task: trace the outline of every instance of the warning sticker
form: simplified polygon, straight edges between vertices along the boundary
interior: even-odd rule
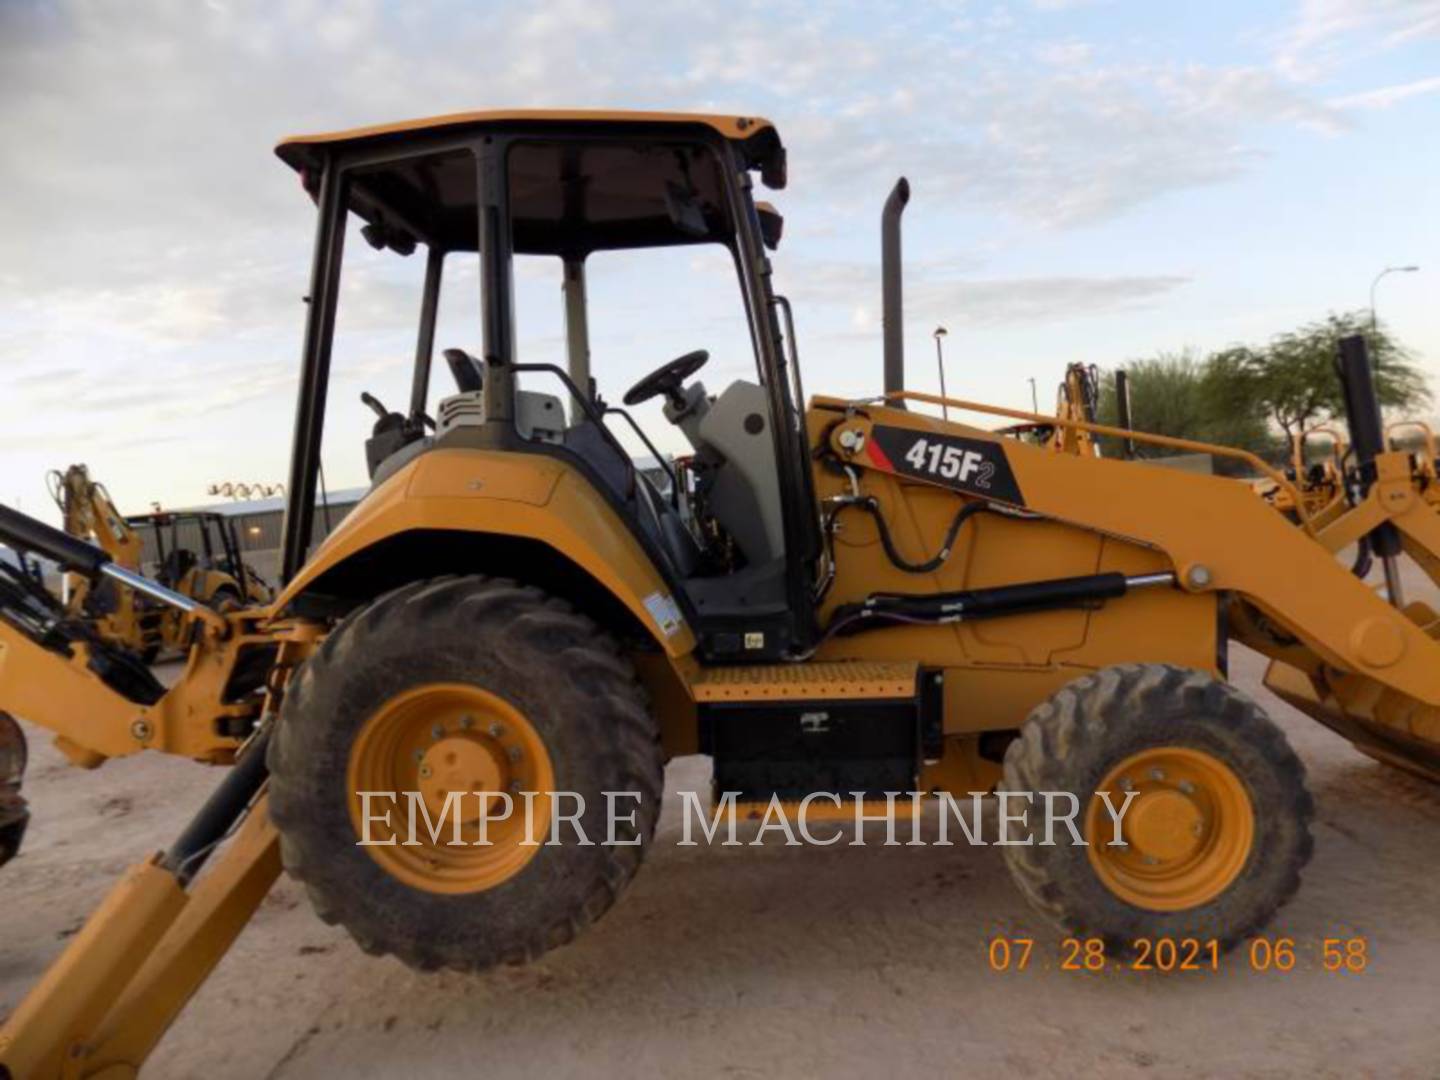
[[[683,618],[673,598],[667,593],[655,592],[646,597],[643,602],[646,609],[667,638],[678,632],[683,626]]]

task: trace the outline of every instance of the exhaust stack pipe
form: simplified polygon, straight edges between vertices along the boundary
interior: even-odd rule
[[[1118,426],[1127,430],[1133,429],[1130,405],[1130,398],[1127,372],[1121,368],[1114,374],[1114,381],[1117,404]],[[1122,457],[1128,460],[1135,458],[1135,441],[1127,436],[1122,443]]]
[[[888,394],[904,390],[903,316],[900,218],[910,198],[910,189],[907,179],[900,177],[886,200],[882,214],[882,304],[884,379],[884,392]],[[906,408],[903,401],[891,402],[895,407]]]

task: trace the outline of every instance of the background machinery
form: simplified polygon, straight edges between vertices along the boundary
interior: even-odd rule
[[[142,541],[142,568],[164,586],[223,613],[244,607],[268,605],[274,594],[269,584],[244,560],[234,521],[221,513],[206,511],[159,511],[126,519]],[[183,617],[177,609],[162,606],[159,623],[161,644],[165,648],[183,648]]]
[[[1226,949],[1264,924],[1295,890],[1311,848],[1304,770],[1277,727],[1226,679],[1228,645],[1238,641],[1272,658],[1267,682],[1287,700],[1377,755],[1434,772],[1440,743],[1440,615],[1401,595],[1394,563],[1406,553],[1440,580],[1440,521],[1409,455],[1386,449],[1362,340],[1347,339],[1341,356],[1353,448],[1344,511],[1318,527],[1289,480],[1248,453],[1093,424],[1082,393],[1056,418],[905,391],[898,224],[910,190],[902,180],[885,206],[885,393],[866,400],[802,396],[793,317],[771,271],[779,214],[754,202],[753,185],[785,186],[785,152],[775,128],[756,117],[516,111],[465,114],[283,141],[278,151],[317,203],[317,221],[278,595],[268,608],[218,613],[21,514],[0,507],[0,537],[93,582],[116,577],[192,620],[186,672],[168,689],[16,575],[0,576],[0,707],[55,731],[71,758],[86,764],[150,748],[236,766],[168,851],[131,871],[0,1033],[0,1060],[17,1076],[133,1071],[244,923],[281,867],[304,884],[321,918],[344,925],[362,948],[423,968],[477,969],[529,959],[568,941],[607,911],[640,866],[658,814],[666,757],[703,752],[713,757],[716,797],[797,806],[818,791],[892,802],[895,792],[1073,792],[1078,833],[1038,844],[1036,815],[1007,820],[1007,855],[1020,891],[1055,924],[1126,951],[1141,937],[1198,937]],[[624,409],[603,404],[586,329],[586,261],[598,252],[710,243],[731,253],[756,369],[714,394],[696,379],[709,357],[699,349],[664,364],[623,392]],[[353,228],[374,250],[425,261],[409,402],[395,412],[376,402],[368,497],[310,554],[317,475],[347,239]],[[556,260],[564,282],[565,366],[517,356],[513,264],[520,255]],[[1291,494],[1296,521],[1233,481],[1080,452],[1081,438],[1111,437],[1238,458]],[[652,399],[692,454],[667,498],[637,468],[608,425]],[[476,352],[443,342],[451,389],[431,389],[442,278],[469,263],[480,275]],[[939,406],[1071,431],[1068,453],[927,413]],[[565,843],[569,827],[604,835],[607,791],[637,796],[614,845]],[[1381,597],[1335,556],[1363,537],[1388,573]],[[507,803],[529,802],[556,842],[530,846]],[[1102,794],[1132,802],[1119,844],[1101,812]],[[373,816],[360,792],[408,793],[394,814]],[[396,844],[422,811],[455,827]]]
[[[47,476],[50,493],[60,512],[64,531],[103,550],[116,565],[137,573],[141,570],[142,540],[116,507],[103,483],[91,479],[86,465],[76,463],[62,472],[53,469]],[[86,576],[67,571],[62,578],[62,599],[69,614],[88,619],[98,635],[151,660],[161,648],[161,611],[142,594],[110,580],[92,583]]]
[[[86,465],[72,465],[64,472],[52,471],[48,478],[52,496],[61,514],[65,533],[100,547],[116,565],[137,573],[144,572],[169,589],[220,611],[268,603],[273,595],[269,585],[244,562],[232,520],[215,512],[191,511],[159,512],[127,517],[120,514],[104,485],[91,479]],[[162,649],[180,649],[186,645],[180,613],[124,585],[109,580],[93,585],[82,575],[67,571],[63,576],[62,597],[70,614],[90,619],[96,634],[152,662]]]

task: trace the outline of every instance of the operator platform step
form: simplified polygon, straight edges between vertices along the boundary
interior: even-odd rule
[[[802,664],[714,667],[699,672],[690,684],[695,700],[704,703],[858,699],[887,700],[914,698],[920,666],[915,661],[827,661]]]

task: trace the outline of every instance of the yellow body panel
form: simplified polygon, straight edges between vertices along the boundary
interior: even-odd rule
[[[1216,669],[1216,597],[1167,589],[1139,592],[1097,609],[1063,609],[937,626],[898,626],[828,641],[818,653],[825,660],[849,658],[915,663],[944,670],[944,728],[948,735],[1017,728],[1031,709],[1065,684],[1107,664],[1132,661],[1168,662],[1209,671]],[[853,509],[842,515],[835,543],[835,579],[819,617],[823,626],[838,605],[858,601],[874,592],[938,593],[1113,571],[1136,574],[1168,570],[1170,561],[1153,548],[1061,522],[978,514],[960,530],[949,558],[934,572],[912,575],[893,566],[884,552],[874,519]],[[958,493],[864,467],[857,472],[862,492],[877,498],[897,548],[911,562],[921,562],[939,550],[962,499]],[[1084,470],[1100,464],[1099,460],[1006,439],[1005,447],[1022,447],[1039,471],[1072,465]],[[987,433],[896,410],[871,410],[872,418],[988,437]],[[813,478],[820,500],[849,491],[849,480],[817,465]],[[812,440],[819,441],[838,416],[823,406],[809,413]],[[975,768],[951,762],[929,771],[936,787],[954,767],[958,781],[975,782]],[[993,780],[994,769],[982,762],[981,773]]]
[[[695,637],[684,621],[662,620],[660,599],[673,600],[668,587],[647,554],[612,507],[576,469],[546,456],[476,449],[439,449],[420,455],[370,493],[329,536],[277,600],[277,610],[282,610],[328,571],[383,539],[414,530],[445,530],[516,537],[538,541],[574,562],[624,604],[672,658],[686,655],[694,649]],[[475,571],[505,575],[505,567],[476,567]],[[416,567],[416,576],[425,576],[424,567]]]
[[[1335,560],[1333,550],[1341,544],[1318,543],[1242,486],[1222,478],[1180,472],[1138,462],[1055,454],[977,429],[894,408],[867,407],[839,425],[830,438],[835,446],[842,429],[867,437],[873,425],[964,435],[968,438],[999,443],[1028,511],[1151,551],[1158,557],[1155,568],[1174,569],[1182,588],[1193,597],[1212,597],[1221,590],[1238,593],[1306,644],[1325,662],[1379,679],[1401,693],[1430,705],[1440,705],[1440,651],[1433,640]],[[1409,535],[1428,529],[1440,534],[1440,519],[1394,471],[1403,455],[1387,454],[1378,459],[1381,477],[1369,501],[1332,525],[1338,539],[1352,520],[1361,533],[1388,518]],[[1176,620],[1184,608],[1180,603],[1140,621],[1135,597],[1108,606],[1132,631],[1128,660],[1158,659],[1143,653],[1199,640]],[[1034,549],[1041,535],[1030,531],[1024,544],[1000,545],[996,558],[1016,570],[1015,580],[1063,576],[1071,570],[1043,573]],[[1006,621],[1014,626],[1035,615]]]
[[[524,122],[603,122],[649,124],[700,124],[709,127],[728,139],[745,139],[774,126],[764,118],[719,114],[698,114],[654,111],[509,109],[468,111],[317,134],[288,136],[277,145],[277,153],[285,160],[292,163],[304,148],[319,144],[349,143],[393,135],[408,134],[489,123]]]

